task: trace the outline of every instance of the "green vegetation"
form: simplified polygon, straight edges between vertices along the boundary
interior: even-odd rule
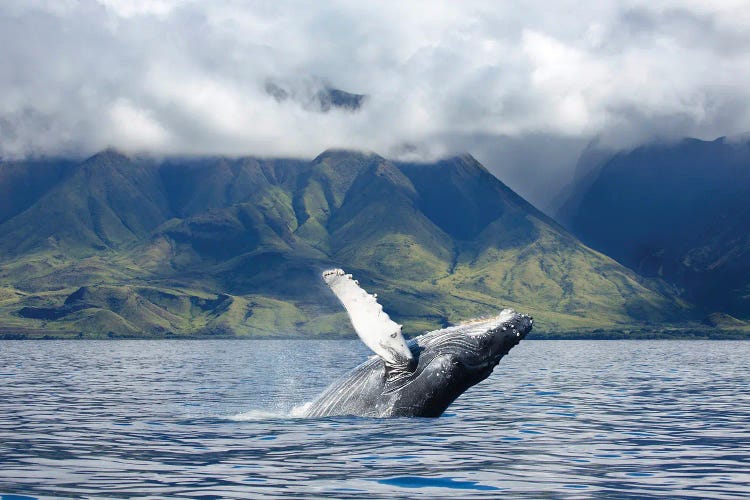
[[[319,278],[320,270],[337,265],[356,275],[366,289],[377,292],[386,310],[412,334],[512,307],[532,314],[542,332],[592,331],[598,328],[626,330],[648,323],[682,322],[689,309],[663,281],[643,279],[602,254],[588,248],[501,183],[468,155],[432,164],[400,164],[372,154],[329,150],[312,161],[211,158],[152,160],[106,151],[81,163],[69,165],[47,185],[40,187],[22,209],[6,208],[0,226],[0,337],[319,336],[352,335],[345,314]],[[44,178],[46,165],[28,164],[36,176],[29,176],[15,163],[12,178]]]

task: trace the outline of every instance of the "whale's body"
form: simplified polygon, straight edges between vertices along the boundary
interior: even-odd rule
[[[352,285],[339,282],[346,280],[357,283],[339,270],[324,272],[324,278],[341,300],[352,318],[357,333],[378,355],[371,357],[332,384],[303,411],[306,417],[322,417],[340,415],[350,415],[366,417],[438,417],[458,397],[470,387],[488,377],[502,358],[527,335],[532,326],[532,318],[507,309],[491,319],[474,321],[425,334],[407,342],[401,337],[400,326],[392,322],[382,310],[378,315],[384,315],[386,328],[373,329],[369,324],[363,328],[361,318],[357,321],[352,313],[362,307],[361,302],[371,305],[375,298],[358,288],[360,303],[351,304],[351,289],[341,290]],[[397,333],[391,325],[398,327]]]

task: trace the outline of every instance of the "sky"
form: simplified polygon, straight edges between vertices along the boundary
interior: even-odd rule
[[[11,158],[44,155],[87,155],[110,146],[130,153],[246,155],[312,157],[329,148],[365,149],[395,159],[424,160],[469,151],[512,188],[544,208],[571,178],[579,153],[593,142],[603,148],[623,149],[654,140],[670,140],[686,136],[708,139],[750,131],[750,8],[747,1],[471,1],[431,1],[49,0],[2,0],[0,12],[0,157]],[[314,95],[326,87],[368,96],[358,111],[315,106]],[[278,99],[268,92],[269,84],[283,89],[290,98]]]

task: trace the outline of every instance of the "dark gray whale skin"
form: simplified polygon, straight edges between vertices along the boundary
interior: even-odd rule
[[[428,333],[411,340],[408,345],[416,360],[416,367],[391,367],[378,356],[372,357],[332,384],[302,412],[308,417],[323,417],[341,415],[368,417],[439,417],[457,397],[469,388],[488,377],[502,358],[531,331],[533,319],[510,310],[506,310],[496,317],[485,321],[477,321]]]

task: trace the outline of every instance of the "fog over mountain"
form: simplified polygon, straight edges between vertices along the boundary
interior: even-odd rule
[[[570,178],[579,153],[594,136],[608,147],[628,147],[657,138],[695,137],[707,139],[749,130],[750,12],[742,2],[649,1],[555,2],[351,2],[329,1],[299,2],[82,0],[78,1],[4,0],[0,5],[0,155],[6,159],[38,155],[72,155],[80,158],[110,146],[132,153],[292,156],[310,158],[331,146],[370,150],[406,160],[426,160],[467,150],[529,200],[544,207]]]

